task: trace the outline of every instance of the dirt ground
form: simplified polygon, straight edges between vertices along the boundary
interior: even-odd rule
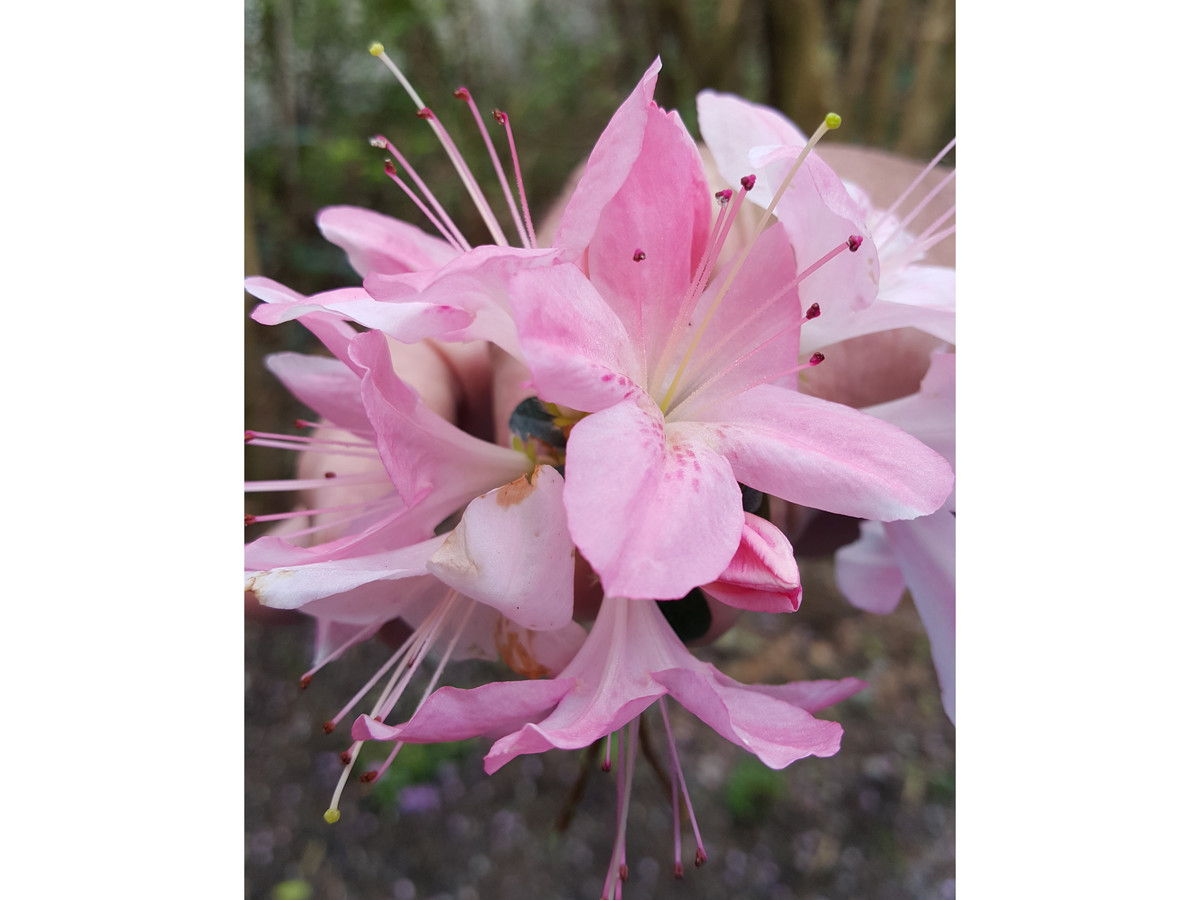
[[[832,758],[801,760],[779,773],[768,769],[672,704],[672,724],[710,860],[700,870],[687,865],[682,882],[672,876],[672,831],[669,800],[645,758],[639,760],[629,821],[627,898],[867,898],[949,898],[954,896],[954,730],[942,711],[926,638],[910,600],[888,618],[859,613],[836,596],[828,561],[804,562],[805,601],[794,616],[744,615],[739,626],[699,654],[739,680],[764,682],[854,676],[870,681],[871,689],[820,714],[845,725],[841,752]],[[556,752],[519,758],[489,778],[481,769],[488,742],[404,748],[388,776],[368,788],[352,780],[342,801],[342,821],[330,827],[322,817],[341,767],[336,754],[348,743],[346,726],[326,736],[320,724],[344,703],[388,654],[378,641],[354,649],[299,692],[296,679],[309,663],[310,625],[254,623],[246,628],[246,897],[270,900],[452,900],[599,897],[615,829],[614,777],[593,764],[567,829],[557,828],[588,751]],[[445,682],[467,687],[501,675],[481,662],[449,668]],[[646,716],[654,746],[663,751],[661,723]],[[694,852],[685,822],[684,859]]]

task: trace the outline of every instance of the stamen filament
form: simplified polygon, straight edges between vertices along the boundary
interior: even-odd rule
[[[361,509],[378,506],[389,502],[393,499],[389,497],[382,500],[375,500],[322,508],[315,508],[260,515],[246,516],[246,525],[251,524],[283,520],[343,511]]]
[[[443,146],[496,244],[500,246],[510,246],[490,206],[464,158],[451,137],[432,110],[426,108],[421,112],[427,112],[428,116],[422,115],[428,122]]]
[[[342,441],[308,436],[247,430],[245,434],[247,442],[260,438],[276,439],[297,442],[312,446],[330,446],[373,449],[373,445],[364,441]]]
[[[661,404],[664,410],[668,407],[687,365],[730,287],[746,261],[754,245],[764,230],[778,203],[812,150],[823,136],[830,130],[840,126],[840,116],[830,113],[815,131],[796,159],[760,217],[747,244],[735,262],[701,324],[697,329]]]
[[[434,226],[447,242],[461,251],[465,252],[470,246],[460,234],[453,234],[447,228],[416,195],[413,190],[399,175],[392,161],[388,159],[385,163],[385,173],[395,184],[401,188],[418,209]]]
[[[497,110],[494,115],[504,125],[511,153],[517,186],[523,213],[525,218],[525,226],[529,239],[531,248],[538,246],[523,182],[522,171],[519,161],[513,132],[509,116],[505,113]]]
[[[331,478],[309,479],[295,479],[252,481],[244,482],[244,492],[274,492],[304,490],[331,486],[391,484],[386,478],[380,478],[376,473],[364,473],[362,474],[338,476]]]
[[[380,58],[401,84],[416,106],[420,117],[427,120],[449,158],[489,230],[495,243],[501,246],[510,246],[505,238],[496,218],[457,147],[434,113],[424,103],[400,70],[386,53],[381,45],[377,43],[371,46],[371,53]]]
[[[381,146],[389,152],[401,166],[442,222],[446,230],[452,233],[453,239],[447,239],[465,253],[470,248],[470,244],[425,182],[407,159],[392,142],[382,135],[377,135],[372,142],[377,146]],[[433,220],[426,211],[426,216]]]
[[[314,675],[327,665],[341,657],[345,651],[367,637],[372,631],[378,627],[377,623],[370,623],[357,632],[348,640],[327,655],[301,676],[300,681],[302,687],[307,687]]]
[[[684,799],[689,818],[692,825],[697,846],[696,865],[700,866],[707,858],[697,821],[684,778],[670,724],[665,703],[661,698],[658,702],[663,721],[674,777],[678,780]]]
[[[754,315],[749,316],[712,348],[697,368],[702,371],[709,361],[716,357],[722,348],[746,328],[771,310],[774,304],[787,294],[793,291],[805,280],[850,247],[852,243],[848,240],[840,243],[816,261],[807,267],[786,285],[764,302],[758,305]],[[784,332],[780,331],[765,340],[749,351],[742,354],[718,372],[683,393],[678,403],[669,407],[664,400],[664,413],[670,410],[679,408],[691,397],[701,392],[778,338]]]
[[[928,204],[956,175],[956,170],[951,170],[905,217],[897,226],[881,243],[878,248],[881,251],[899,234],[907,227],[910,223]],[[938,224],[945,219],[938,219]]]
[[[882,215],[880,221],[885,220],[894,213],[918,185],[941,160],[956,145],[956,137],[950,140],[926,166]]]
[[[283,442],[272,440],[254,438],[246,441],[247,445],[270,448],[298,451],[309,449],[309,445],[305,445],[289,442]],[[364,452],[348,449],[332,449],[325,452],[331,455],[371,458],[378,458],[378,453],[374,451]]]
[[[482,136],[506,202],[515,225],[518,236],[524,246],[528,249],[532,248],[530,237],[525,233],[524,227],[493,141],[484,124],[482,117],[470,92],[464,87],[455,91],[455,96],[465,100]]]

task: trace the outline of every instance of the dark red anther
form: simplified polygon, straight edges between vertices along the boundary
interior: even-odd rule
[[[256,434],[252,431],[248,430],[244,432],[244,438],[246,442],[253,440]]]
[[[461,86],[453,92],[454,97],[463,101],[469,100],[471,96],[469,91],[465,86]]]
[[[646,259],[646,253],[640,249],[636,249],[632,257],[633,261],[638,262],[642,261]]]
[[[825,355],[819,352],[816,352],[811,356],[809,361],[809,365],[814,366],[818,365],[825,360]]]
[[[311,683],[312,679],[312,674],[304,674],[299,680],[299,686],[301,690],[306,690]]]
[[[604,772],[610,772],[612,767],[611,760],[609,759],[604,759],[601,764],[601,770]]]
[[[498,109],[494,109],[492,112],[493,117],[499,124],[503,125],[506,123],[508,118],[506,113]]]
[[[374,721],[381,722],[383,721],[382,717],[378,715],[376,715],[372,717]]]
[[[360,783],[367,784],[371,783],[377,779],[379,773],[376,771],[369,771],[359,776]]]
[[[756,185],[756,176],[753,174],[741,177],[740,182],[744,190],[749,191]]]
[[[244,525],[248,526],[252,524],[256,521],[256,516],[249,514],[244,515]]]
[[[332,721],[327,721],[322,724],[322,728],[325,733],[328,734],[332,733],[336,726]]]
[[[434,118],[433,112],[429,107],[424,107],[417,111],[416,115],[420,118],[430,120]]]
[[[859,235],[851,235],[847,240],[847,245],[851,253],[852,252],[856,252],[863,243],[863,237]]]
[[[336,477],[336,472],[328,471],[324,473],[324,478],[331,479]]]
[[[681,862],[676,862],[674,865],[674,877],[677,879],[683,879],[683,867]]]
[[[704,850],[700,849],[697,849],[695,857],[695,865],[697,868],[703,865],[707,861],[708,857]]]
[[[298,418],[293,421],[293,426],[298,429],[302,429],[307,427],[305,421],[305,420]]]
[[[808,309],[805,315],[805,319],[808,320],[815,319],[821,315],[821,311],[819,303],[813,303]]]
[[[715,193],[716,199],[721,202],[724,203],[728,202],[732,197],[733,193],[731,189],[723,189]]]
[[[349,750],[344,750],[339,754],[339,758],[344,765],[350,765],[353,760],[353,756]]]
[[[388,159],[384,162],[385,172],[390,176],[397,177],[397,169],[392,160]]]
[[[619,868],[619,876],[621,881],[627,881],[629,876],[629,870],[627,864],[622,863]]]

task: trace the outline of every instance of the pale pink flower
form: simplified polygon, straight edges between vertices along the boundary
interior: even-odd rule
[[[823,275],[833,290],[814,279],[807,285],[805,298],[821,303],[821,316],[805,329],[800,348],[802,356],[850,338],[905,327],[915,327],[947,342],[954,343],[955,270],[941,266],[919,265],[926,252],[954,231],[952,206],[918,236],[905,229],[955,176],[950,172],[900,220],[895,213],[928,172],[953,146],[953,140],[888,210],[876,209],[865,192],[848,183],[839,194],[840,177],[814,154],[806,164],[812,178],[785,193],[774,211],[796,247],[805,246],[812,226],[810,194],[817,194],[831,203],[865,239],[863,249],[875,264],[865,271],[877,280],[875,286],[859,280],[860,290],[851,296],[831,283],[833,272]],[[726,183],[733,184],[749,170],[765,185],[777,185],[809,139],[800,129],[775,110],[727,94],[705,91],[697,99],[701,132]],[[770,190],[752,196],[751,201],[765,206]]]
[[[518,755],[554,749],[577,749],[624,731],[618,763],[618,826],[604,893],[607,897],[625,861],[625,823],[628,812],[640,714],[668,694],[728,740],[777,769],[806,756],[831,756],[839,749],[842,729],[837,723],[816,719],[812,713],[860,691],[866,684],[853,678],[836,681],[799,682],[775,686],[743,685],[691,656],[652,602],[607,597],[583,647],[557,678],[539,681],[499,682],[471,690],[444,688],[434,692],[407,723],[392,727],[362,715],[352,728],[355,738],[417,743],[467,739],[483,735],[501,735],[484,759],[485,770],[491,774]],[[673,800],[676,874],[682,873],[678,795],[683,796],[694,829],[698,866],[706,857],[664,705],[660,704],[670,758]]]
[[[854,605],[876,614],[894,611],[907,585],[930,639],[932,655],[942,689],[943,704],[952,722],[955,716],[955,507],[953,494],[944,506],[931,515],[909,521],[885,523],[863,522],[860,538],[836,553],[836,575],[839,588]],[[953,463],[955,456],[954,421],[955,391],[955,354],[936,353],[917,395],[869,408],[864,411],[899,426],[938,451]]]
[[[565,501],[574,542],[600,575],[608,595],[650,598],[676,597],[720,577],[737,551],[744,526],[739,482],[796,503],[851,515],[890,520],[928,514],[944,501],[952,480],[947,463],[916,440],[867,416],[772,384],[818,359],[797,365],[795,354],[806,317],[795,288],[861,245],[826,197],[841,190],[841,206],[850,201],[833,175],[808,200],[820,209],[810,217],[807,264],[799,274],[783,227],[770,227],[733,265],[712,271],[727,225],[754,183],[751,178],[710,228],[710,203],[697,150],[676,114],[663,111],[652,101],[657,62],[613,117],[563,215],[555,242],[572,263],[518,271],[509,292],[521,350],[540,398],[588,414],[573,425],[567,447]]]

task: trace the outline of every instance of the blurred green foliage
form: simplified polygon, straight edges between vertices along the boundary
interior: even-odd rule
[[[753,757],[745,756],[738,760],[728,778],[725,790],[726,806],[735,819],[742,822],[752,821],[762,816],[770,805],[784,794],[786,787],[785,775],[767,767]]]

